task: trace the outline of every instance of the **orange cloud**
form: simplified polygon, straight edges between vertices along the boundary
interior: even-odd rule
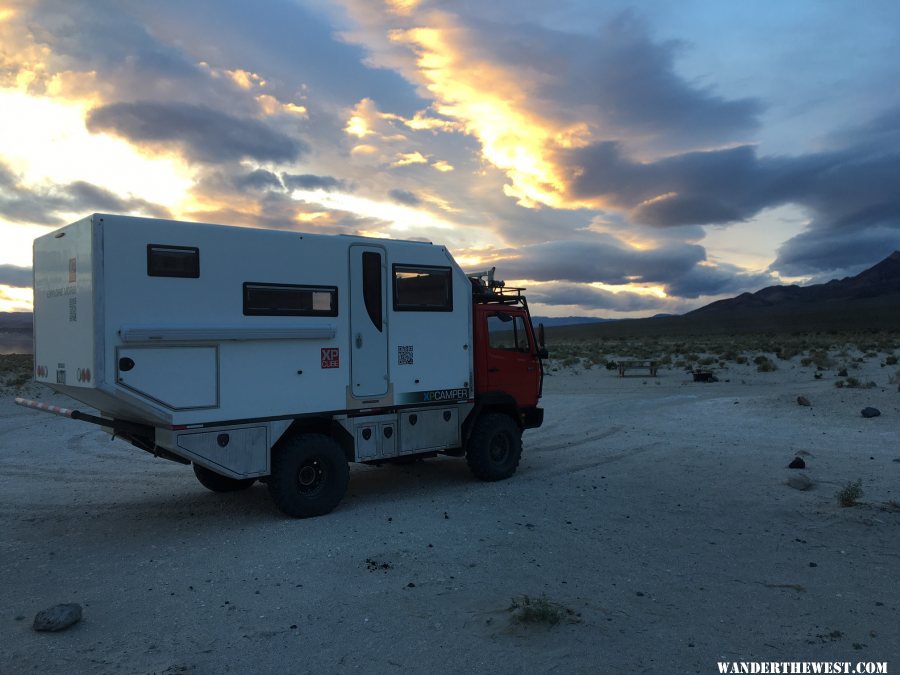
[[[445,12],[431,12],[426,17],[428,26],[391,30],[388,35],[392,43],[410,48],[415,56],[416,77],[434,99],[433,108],[438,114],[457,121],[464,131],[476,137],[481,142],[484,159],[505,172],[509,180],[503,191],[524,206],[546,205],[555,207],[574,206],[565,200],[565,178],[550,158],[558,149],[586,144],[589,132],[586,124],[564,124],[538,115],[528,109],[529,92],[526,84],[502,67],[477,57],[466,45],[466,35]],[[428,128],[425,116],[410,122]]]

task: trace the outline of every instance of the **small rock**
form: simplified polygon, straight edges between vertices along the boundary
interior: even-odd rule
[[[60,604],[41,611],[36,615],[33,624],[33,630],[41,632],[51,632],[62,631],[80,621],[82,617],[82,609],[80,605],[76,603],[70,603],[66,604]]]
[[[861,415],[865,418],[871,418],[879,416],[881,414],[879,410],[875,408],[871,407],[867,407],[861,410]]]
[[[805,491],[811,489],[813,485],[813,481],[809,477],[804,474],[799,474],[788,478],[787,485],[796,490]]]
[[[800,457],[798,456],[793,459],[788,466],[788,468],[793,469],[802,469],[806,467],[805,461]]]
[[[813,562],[809,562],[809,567],[813,568],[816,567],[817,567],[817,563]]]
[[[798,396],[797,401],[798,405],[803,406],[811,406],[810,402],[806,397],[802,396]]]

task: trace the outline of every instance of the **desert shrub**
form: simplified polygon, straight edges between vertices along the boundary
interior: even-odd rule
[[[838,376],[841,377],[846,377],[848,376],[848,372],[846,367],[842,367],[838,372]]]
[[[747,364],[748,360],[746,356],[740,355],[735,358],[735,363],[736,363],[740,365]]]
[[[845,380],[839,380],[835,381],[834,386],[837,388],[844,388],[845,384]]]
[[[618,366],[617,365],[616,361],[612,360],[608,360],[605,365],[606,370],[616,370]]]
[[[567,356],[562,362],[562,367],[570,367],[574,366],[578,364],[580,359],[574,356]]]
[[[898,358],[897,356],[892,354],[886,357],[885,362],[886,365],[896,365],[898,362]]]
[[[523,595],[512,598],[511,604],[508,609],[511,613],[511,619],[514,623],[525,624],[545,624],[553,626],[564,620],[568,622],[580,622],[580,616],[572,610],[558,603],[550,601],[543,595],[537,598],[533,598],[527,595]]]
[[[777,365],[767,357],[763,355],[755,357],[753,362],[757,365],[757,372],[772,372],[778,369]]]
[[[851,481],[844,485],[836,494],[837,502],[843,507],[850,507],[857,504],[857,500],[863,496],[862,482],[860,478],[855,481]]]
[[[707,366],[711,365],[715,362],[715,358],[711,357],[704,357],[697,360],[697,363],[702,366]]]
[[[877,386],[875,382],[868,382],[864,383],[858,379],[854,377],[848,377],[845,386],[848,388],[873,388]]]
[[[891,384],[900,383],[900,370],[898,370],[894,373],[888,376],[888,382]]]

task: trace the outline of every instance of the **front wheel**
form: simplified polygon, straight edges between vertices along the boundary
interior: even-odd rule
[[[236,479],[228,477],[194,463],[193,468],[196,477],[201,484],[208,489],[214,492],[232,492],[246,489],[253,485],[255,478],[241,479]]]
[[[472,472],[477,478],[487,481],[495,481],[508,478],[514,474],[518,466],[522,451],[521,438],[522,431],[512,418],[504,414],[491,413],[484,415],[477,420],[467,446],[466,454],[467,462]]]
[[[302,518],[323,515],[334,509],[345,495],[349,481],[349,467],[341,447],[332,438],[320,434],[309,433],[293,435],[283,439],[272,449],[271,474],[268,480],[268,489],[275,505],[283,512],[291,517]]]

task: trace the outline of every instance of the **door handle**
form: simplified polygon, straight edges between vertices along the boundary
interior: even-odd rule
[[[495,372],[500,372],[500,369],[498,368],[488,368],[487,371],[488,372],[490,373]]]
[[[356,346],[358,349],[363,347],[362,346],[363,342],[361,333],[356,334],[355,342]]]

